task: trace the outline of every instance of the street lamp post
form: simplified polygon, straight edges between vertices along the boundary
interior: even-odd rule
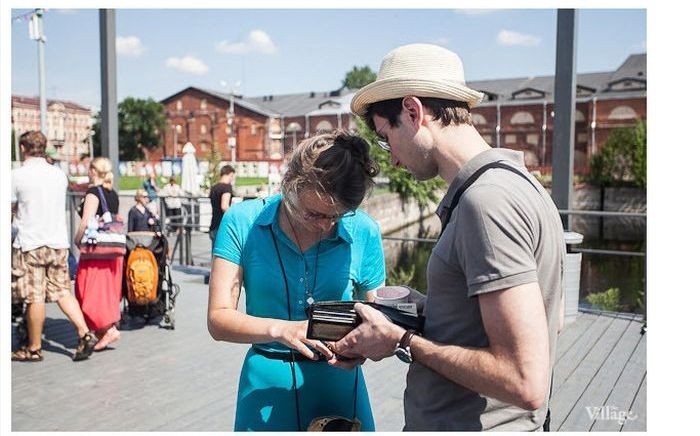
[[[229,108],[227,112],[227,125],[229,129],[228,145],[231,150],[231,161],[234,166],[236,162],[236,148],[235,117],[234,88],[240,86],[241,81],[236,81],[233,85],[229,90]],[[227,81],[220,81],[221,85],[225,87],[227,86]]]
[[[31,18],[29,25],[29,31],[30,39],[38,41],[38,58],[39,80],[40,112],[40,120],[41,130],[44,135],[48,137],[47,126],[47,108],[45,86],[44,48],[46,40],[43,30],[43,9],[35,9],[35,11]]]
[[[171,127],[173,127],[174,138],[173,147],[173,161],[177,156],[177,143],[178,145],[177,137],[180,132],[181,134],[182,126],[178,124]]]

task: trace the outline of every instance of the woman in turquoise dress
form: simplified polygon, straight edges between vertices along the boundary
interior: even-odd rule
[[[385,271],[380,229],[376,222],[358,207],[371,187],[378,168],[369,156],[369,145],[360,137],[340,131],[310,138],[300,143],[291,156],[289,168],[283,179],[281,194],[265,199],[248,200],[230,207],[222,220],[214,247],[208,313],[208,329],[215,340],[253,344],[244,360],[239,380],[234,430],[287,431],[306,430],[315,417],[335,416],[360,420],[362,431],[374,431],[374,421],[361,368],[346,370],[331,366],[338,359],[324,342],[307,339],[307,308],[315,301],[365,299],[372,301],[375,289],[384,285]],[[239,293],[245,287],[245,312],[238,309]]]

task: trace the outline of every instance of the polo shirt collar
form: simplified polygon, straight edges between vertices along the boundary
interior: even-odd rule
[[[265,204],[256,221],[256,224],[262,226],[273,226],[273,228],[279,228],[276,219],[278,210],[282,201],[282,194],[280,193],[266,199]],[[338,238],[342,239],[348,243],[352,243],[353,239],[351,233],[354,217],[340,219],[336,226],[337,230],[336,235],[329,238],[331,240]]]
[[[441,201],[437,208],[436,213],[439,217],[448,210],[458,189],[463,185],[465,181],[479,169],[485,165],[493,162],[502,161],[509,163],[515,166],[524,167],[524,155],[522,151],[500,148],[491,148],[478,154],[465,164],[459,171],[450,185],[446,194]]]

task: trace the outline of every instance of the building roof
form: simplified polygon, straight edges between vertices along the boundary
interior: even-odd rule
[[[318,92],[312,91],[305,93],[273,95],[245,98],[246,101],[252,102],[265,107],[286,117],[307,115],[310,112],[320,109],[320,105],[331,100],[337,100],[342,97],[349,95],[351,97],[354,93],[345,87],[337,90],[325,92]]]
[[[91,113],[91,109],[73,102],[65,100],[51,99],[47,99],[47,108],[55,104],[59,104],[63,105],[66,109],[70,109],[74,110],[83,111]],[[12,106],[19,105],[36,106],[38,109],[40,102],[38,97],[31,97],[15,95],[12,95]]]
[[[641,54],[630,55],[625,61],[612,75],[609,82],[616,82],[625,79],[636,79],[646,81],[647,76],[646,71],[646,53]]]
[[[355,91],[344,87],[337,90],[325,92],[315,92],[247,97],[236,96],[235,104],[271,117],[285,117],[331,115],[350,113],[350,103]],[[577,75],[577,85],[583,93],[578,98],[621,98],[646,97],[646,53],[629,56],[617,70],[608,72],[581,73]],[[542,76],[473,81],[468,82],[469,86],[487,94],[481,106],[508,105],[541,102],[554,102],[554,75]],[[190,87],[161,101],[163,102],[189,89],[196,89],[221,99],[228,101],[229,93]],[[627,90],[611,89],[611,85],[617,82],[631,79],[639,82],[639,86]]]

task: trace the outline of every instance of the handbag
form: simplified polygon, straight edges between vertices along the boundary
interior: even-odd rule
[[[126,235],[122,233],[124,228],[124,223],[119,215],[112,216],[108,208],[106,200],[101,186],[98,186],[98,191],[100,203],[103,212],[102,216],[90,219],[88,226],[81,240],[80,247],[80,259],[112,259],[126,255]]]

